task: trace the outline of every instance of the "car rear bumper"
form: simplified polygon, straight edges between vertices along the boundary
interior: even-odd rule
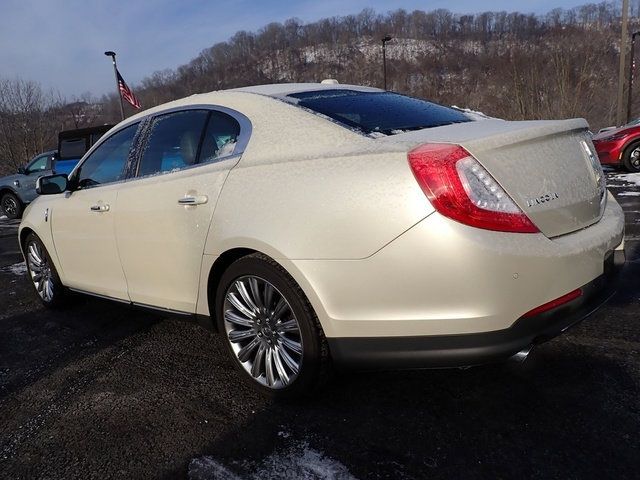
[[[509,328],[495,331],[478,333],[447,335],[392,337],[362,337],[328,338],[329,346],[334,362],[340,366],[359,369],[402,368],[436,368],[459,367],[477,365],[505,360],[521,350],[547,341],[557,336],[595,312],[615,294],[617,281],[621,269],[625,262],[624,250],[615,250],[606,258],[604,273],[592,281],[582,286],[582,296],[557,308],[532,317],[521,317]]]

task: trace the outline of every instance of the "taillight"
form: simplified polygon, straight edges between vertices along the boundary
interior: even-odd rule
[[[434,207],[440,214],[464,224],[479,228],[497,231],[525,233],[537,233],[539,230],[478,161],[459,145],[445,144],[425,144],[409,152],[408,157],[410,166],[418,183]]]

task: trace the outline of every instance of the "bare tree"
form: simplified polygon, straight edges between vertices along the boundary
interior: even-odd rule
[[[49,114],[59,107],[59,100],[53,92],[44,92],[38,83],[19,79],[0,79],[0,169],[5,173],[13,171],[19,166],[23,165],[30,157],[51,147],[55,144],[57,128],[57,122]]]

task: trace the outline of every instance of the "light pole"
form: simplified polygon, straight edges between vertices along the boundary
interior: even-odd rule
[[[382,43],[383,65],[384,90],[387,90],[387,78],[386,57],[386,43],[393,39],[390,35],[386,35],[381,39]]]
[[[622,16],[621,35],[620,48],[619,69],[618,86],[617,105],[616,126],[621,126],[624,121],[624,97],[625,77],[626,59],[628,36],[628,24],[629,0],[623,0],[622,7]]]
[[[637,36],[640,35],[640,31],[637,31],[632,34],[631,38],[630,61],[629,73],[628,82],[628,90],[626,124],[631,120],[631,112],[632,104],[634,72],[635,60],[635,41]]]
[[[107,56],[112,58],[112,60],[116,82],[116,90],[118,95],[120,107],[121,116],[121,120],[124,120],[125,116],[124,115],[124,111],[121,92],[120,93],[120,88],[118,78],[117,68],[116,61],[116,53],[112,51],[106,51],[103,53]]]

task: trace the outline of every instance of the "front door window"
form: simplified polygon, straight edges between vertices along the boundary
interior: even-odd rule
[[[113,135],[99,146],[80,166],[77,175],[78,183],[77,181],[78,189],[84,189],[121,180],[124,176],[124,169],[129,153],[130,148],[137,130],[138,124],[134,124],[123,129]]]

